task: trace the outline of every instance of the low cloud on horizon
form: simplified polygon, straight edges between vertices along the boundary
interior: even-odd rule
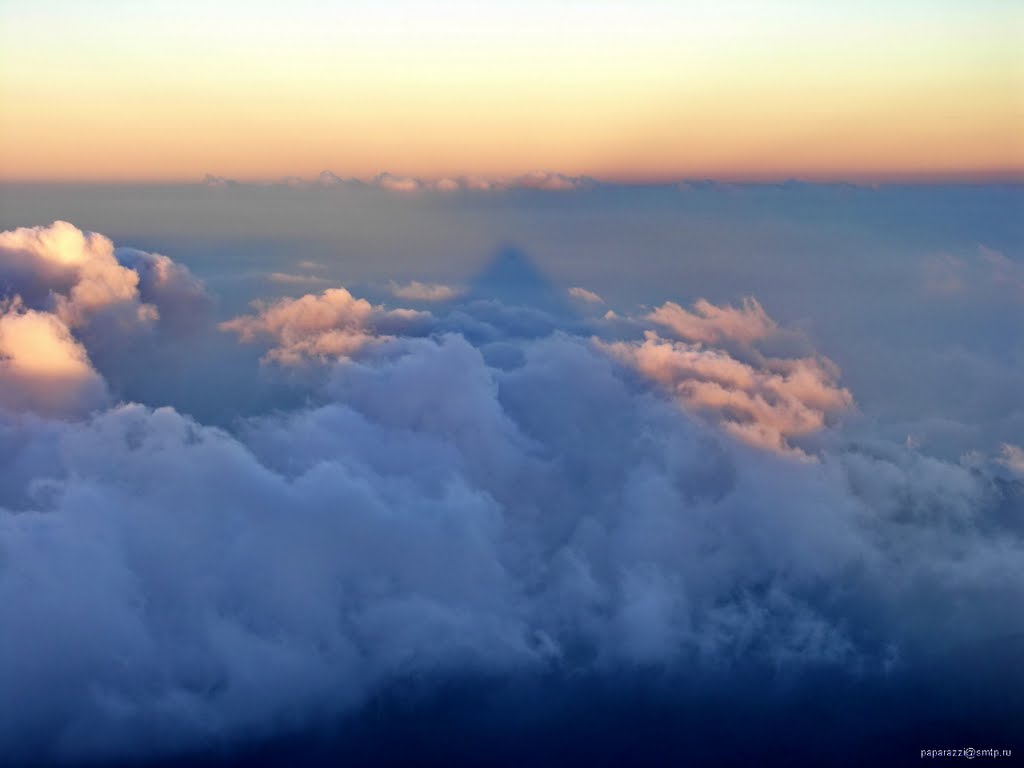
[[[411,193],[425,191],[448,193],[457,191],[490,192],[519,189],[543,191],[565,192],[592,188],[599,183],[589,176],[573,175],[540,170],[514,176],[455,176],[430,179],[393,174],[385,171],[365,179],[339,176],[326,169],[313,179],[291,176],[279,179],[263,181],[243,181],[210,174],[205,175],[202,182],[207,187],[221,189],[252,187],[279,187],[300,189],[373,188],[400,193]]]

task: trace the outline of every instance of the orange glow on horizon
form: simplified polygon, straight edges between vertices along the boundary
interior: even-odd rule
[[[126,17],[94,17],[70,4],[60,19],[0,11],[0,64],[0,181],[196,181],[207,173],[246,181],[314,175],[324,170],[365,179],[382,171],[424,178],[513,176],[541,169],[608,180],[654,181],[704,177],[737,180],[797,178],[859,181],[1021,178],[1024,173],[1024,58],[1015,35],[1024,14],[986,0],[943,9],[912,2],[886,12],[837,13],[799,2],[780,8],[763,0],[712,7],[693,2],[662,4],[647,0],[632,10],[610,3],[492,8],[455,4],[440,19],[401,1],[334,12],[302,1],[293,16],[260,16],[267,8],[212,11],[156,1]],[[539,24],[555,8],[567,26]]]

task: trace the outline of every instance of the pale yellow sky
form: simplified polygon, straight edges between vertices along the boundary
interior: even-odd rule
[[[625,179],[792,177],[867,179],[1004,176],[1024,173],[1024,13],[1018,4],[993,0],[832,4],[760,1],[481,3],[270,3],[68,2],[64,0],[7,0],[0,9],[0,178],[51,180],[194,180],[207,173],[245,179],[314,174],[326,168],[342,175],[369,176],[384,170],[418,176],[509,175],[540,169]]]

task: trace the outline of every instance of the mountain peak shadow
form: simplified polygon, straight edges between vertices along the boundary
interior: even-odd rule
[[[571,310],[562,290],[551,280],[523,250],[514,246],[504,246],[497,251],[492,259],[471,282],[467,296],[470,300],[497,300],[506,305],[528,307],[559,315],[569,314]]]

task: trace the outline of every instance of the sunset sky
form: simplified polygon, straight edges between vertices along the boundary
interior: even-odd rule
[[[905,766],[973,744],[978,757],[1024,750],[1024,62],[1023,0],[0,0],[0,764],[40,768],[338,768],[497,768]]]
[[[612,180],[664,180],[683,177],[844,179],[858,181],[947,178],[1020,178],[1024,171],[1024,5],[1000,0],[863,2],[846,4],[643,0],[632,2],[419,3],[415,2],[257,2],[2,0],[0,21],[0,180],[130,181],[195,180],[208,173],[242,179],[311,176],[326,168],[344,176],[369,176],[382,171],[432,178],[455,175],[510,175],[542,169]]]

